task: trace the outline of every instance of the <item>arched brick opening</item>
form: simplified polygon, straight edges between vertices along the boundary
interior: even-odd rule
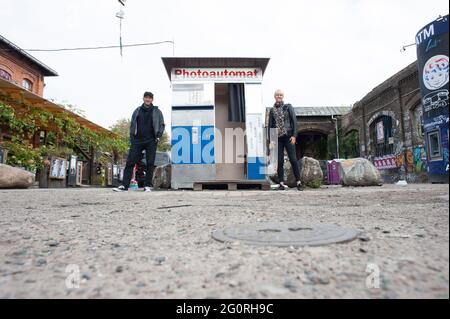
[[[327,159],[327,150],[328,134],[321,130],[306,130],[302,131],[299,131],[297,135],[296,154],[298,159],[299,159],[305,156],[312,157],[319,160],[323,160]]]

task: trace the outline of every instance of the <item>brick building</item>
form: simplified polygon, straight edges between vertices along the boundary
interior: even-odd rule
[[[5,38],[0,35],[0,103],[12,108],[18,117],[28,113],[31,107],[53,113],[64,113],[84,127],[95,133],[115,136],[112,132],[57,104],[43,98],[43,91],[45,86],[44,77],[49,76],[58,76],[56,72]],[[100,152],[93,147],[86,145],[83,141],[78,139],[71,155],[76,155],[82,165],[80,184],[102,185],[101,177],[98,171],[102,167],[99,158],[105,155],[112,162],[118,155],[111,151],[107,153]],[[66,147],[60,144],[61,136],[56,133],[58,129],[53,122],[39,124],[39,128],[29,140],[22,141],[23,145],[28,145],[33,149],[37,149],[43,146],[50,146],[57,149]],[[4,149],[8,150],[7,144],[13,142],[12,137],[13,133],[9,126],[0,124],[0,142],[1,158],[5,163],[8,156]],[[66,187],[66,180],[52,179],[47,178],[49,168],[45,168],[45,174],[38,171],[37,178],[41,187]],[[112,166],[106,169],[112,172]],[[109,180],[107,185],[112,185]]]
[[[400,179],[405,179],[410,182],[427,182],[427,157],[423,133],[421,96],[418,77],[417,63],[414,62],[375,88],[361,100],[355,103],[351,111],[342,117],[342,133],[344,137],[352,133],[357,136],[361,156],[368,158],[377,166],[386,182],[394,182]]]
[[[298,125],[297,140],[297,157],[309,156],[321,160],[329,160],[337,157],[344,158],[364,157],[372,161],[379,170],[386,183],[392,183],[404,178],[409,182],[428,182],[427,165],[428,159],[423,128],[423,114],[421,94],[419,85],[417,61],[409,65],[379,85],[351,107],[295,107]],[[339,156],[337,150],[339,144]]]
[[[37,95],[42,97],[45,85],[44,77],[49,76],[57,76],[58,74],[53,70],[5,38],[0,35],[0,78],[4,79],[24,88],[29,91]]]

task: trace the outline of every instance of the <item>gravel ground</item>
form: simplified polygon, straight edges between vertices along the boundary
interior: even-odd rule
[[[390,186],[361,188],[324,187],[315,190],[297,191],[169,191],[114,193],[109,189],[62,189],[0,190],[0,298],[449,298],[449,185],[427,185]],[[236,224],[262,221],[303,221],[307,223],[332,223],[361,230],[362,236],[352,242],[321,247],[285,248],[249,246],[238,242],[221,243],[211,238],[211,232],[215,229]],[[379,270],[379,287],[368,286],[367,282],[376,284],[376,270]]]

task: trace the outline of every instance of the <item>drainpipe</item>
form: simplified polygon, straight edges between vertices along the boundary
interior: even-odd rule
[[[367,148],[368,148],[367,138],[367,134],[366,129],[367,131],[366,124],[366,117],[365,106],[363,105],[361,105],[362,111],[362,121],[364,145],[364,158],[368,159],[368,152]]]
[[[338,133],[339,135],[338,126],[338,119],[333,115],[332,114],[331,118],[334,122],[335,120],[335,129],[336,139],[336,143],[337,151],[336,149],[337,159],[340,159],[339,150],[339,138]]]
[[[404,120],[404,119],[403,98],[402,98],[400,86],[398,85],[397,84],[398,101],[399,99],[400,111],[401,115],[400,122],[402,132],[403,148],[402,153],[403,151],[403,155],[404,161],[403,159],[404,164],[403,165],[405,170],[405,174],[404,176],[400,176],[400,180],[406,180],[406,178],[408,170],[407,155],[406,140],[406,136]]]

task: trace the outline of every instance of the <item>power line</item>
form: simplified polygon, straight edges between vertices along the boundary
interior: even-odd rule
[[[119,45],[102,46],[90,47],[82,47],[68,48],[46,49],[20,49],[24,51],[35,52],[50,52],[71,51],[92,50],[110,49],[124,47],[133,47],[146,46],[157,45],[167,43],[171,43],[173,46],[175,41],[171,40],[165,40],[167,41],[152,42],[146,43],[126,44],[121,46]],[[0,49],[0,50],[5,51],[9,51],[13,49]]]

